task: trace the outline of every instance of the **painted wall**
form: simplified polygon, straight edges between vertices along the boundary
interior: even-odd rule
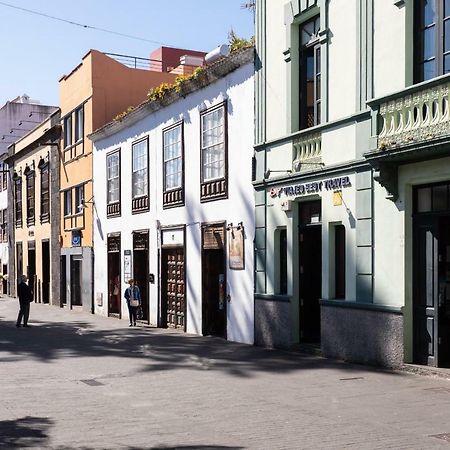
[[[147,94],[151,87],[157,86],[163,82],[170,82],[174,80],[176,75],[165,73],[130,68],[120,63],[99,51],[92,50],[84,56],[81,63],[69,74],[62,77],[60,81],[60,105],[62,118],[84,103],[84,139],[73,147],[82,147],[82,156],[65,163],[61,161],[61,190],[87,182],[85,189],[85,200],[92,198],[92,142],[87,137],[91,132],[110,121],[118,114],[124,111],[130,106],[135,106],[146,100]],[[83,218],[77,219],[76,226],[83,228],[82,246],[92,246],[92,227],[93,215],[92,204],[88,203],[83,212]],[[62,247],[71,247],[71,235],[69,222],[62,219],[61,224]],[[61,201],[61,217],[64,217],[64,205]],[[63,139],[60,146],[63,148]]]
[[[158,274],[158,239],[157,219],[161,226],[185,224],[187,328],[188,332],[200,334],[202,330],[201,291],[201,222],[224,221],[235,224],[242,221],[246,232],[245,250],[246,266],[244,271],[234,271],[227,269],[227,292],[232,300],[228,305],[228,339],[241,342],[253,343],[253,258],[254,208],[253,189],[251,183],[251,160],[253,153],[253,64],[247,64],[223,78],[175,103],[146,117],[134,125],[110,137],[96,142],[94,157],[94,189],[96,213],[94,246],[96,258],[95,275],[95,293],[103,293],[103,307],[96,306],[96,313],[107,315],[107,260],[106,245],[108,233],[121,232],[121,266],[123,272],[123,250],[132,250],[132,231],[148,229],[150,242],[150,273]],[[228,104],[229,199],[200,204],[200,111],[221,103],[226,97]],[[162,210],[162,129],[180,120],[184,119],[185,163],[185,206]],[[149,136],[150,162],[150,212],[131,216],[131,143],[145,136]],[[107,152],[121,147],[121,185],[122,215],[118,218],[106,219],[106,187],[105,173]],[[158,282],[150,286],[150,322],[157,323]],[[128,318],[126,303],[122,302],[122,317]],[[122,275],[122,299],[126,285]]]

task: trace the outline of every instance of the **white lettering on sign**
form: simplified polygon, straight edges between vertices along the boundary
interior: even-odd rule
[[[271,198],[280,197],[283,195],[288,196],[298,196],[307,194],[311,194],[320,192],[324,189],[329,191],[332,190],[338,190],[352,186],[349,176],[345,176],[325,180],[294,185],[288,186],[271,188],[270,193]]]

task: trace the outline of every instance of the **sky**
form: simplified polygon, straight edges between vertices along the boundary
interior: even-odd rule
[[[90,49],[148,58],[151,51],[163,45],[205,51],[209,51],[221,44],[226,43],[228,33],[232,28],[238,36],[248,38],[254,34],[253,14],[241,6],[245,0],[75,0],[63,2],[54,0],[0,0],[0,106],[19,95],[26,94],[43,104],[58,105],[58,80],[79,64],[82,58]],[[133,39],[78,26],[8,7],[5,3],[81,24],[138,37],[145,40]]]

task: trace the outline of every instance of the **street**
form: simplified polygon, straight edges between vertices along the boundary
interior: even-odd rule
[[[397,372],[393,373],[323,359],[319,357],[265,349],[172,331],[145,327],[128,328],[128,322],[37,304],[31,304],[30,328],[15,328],[18,300],[0,298],[0,399],[0,448],[103,449],[121,448],[134,449],[412,449],[447,448],[450,442],[450,380]]]

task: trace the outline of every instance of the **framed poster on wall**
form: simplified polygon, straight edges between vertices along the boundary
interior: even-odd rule
[[[245,270],[244,244],[244,231],[242,227],[232,227],[229,231],[228,248],[229,246],[229,268],[233,270]]]
[[[128,283],[128,280],[132,278],[132,262],[131,258],[132,258],[131,254],[131,250],[124,250],[124,281]]]

